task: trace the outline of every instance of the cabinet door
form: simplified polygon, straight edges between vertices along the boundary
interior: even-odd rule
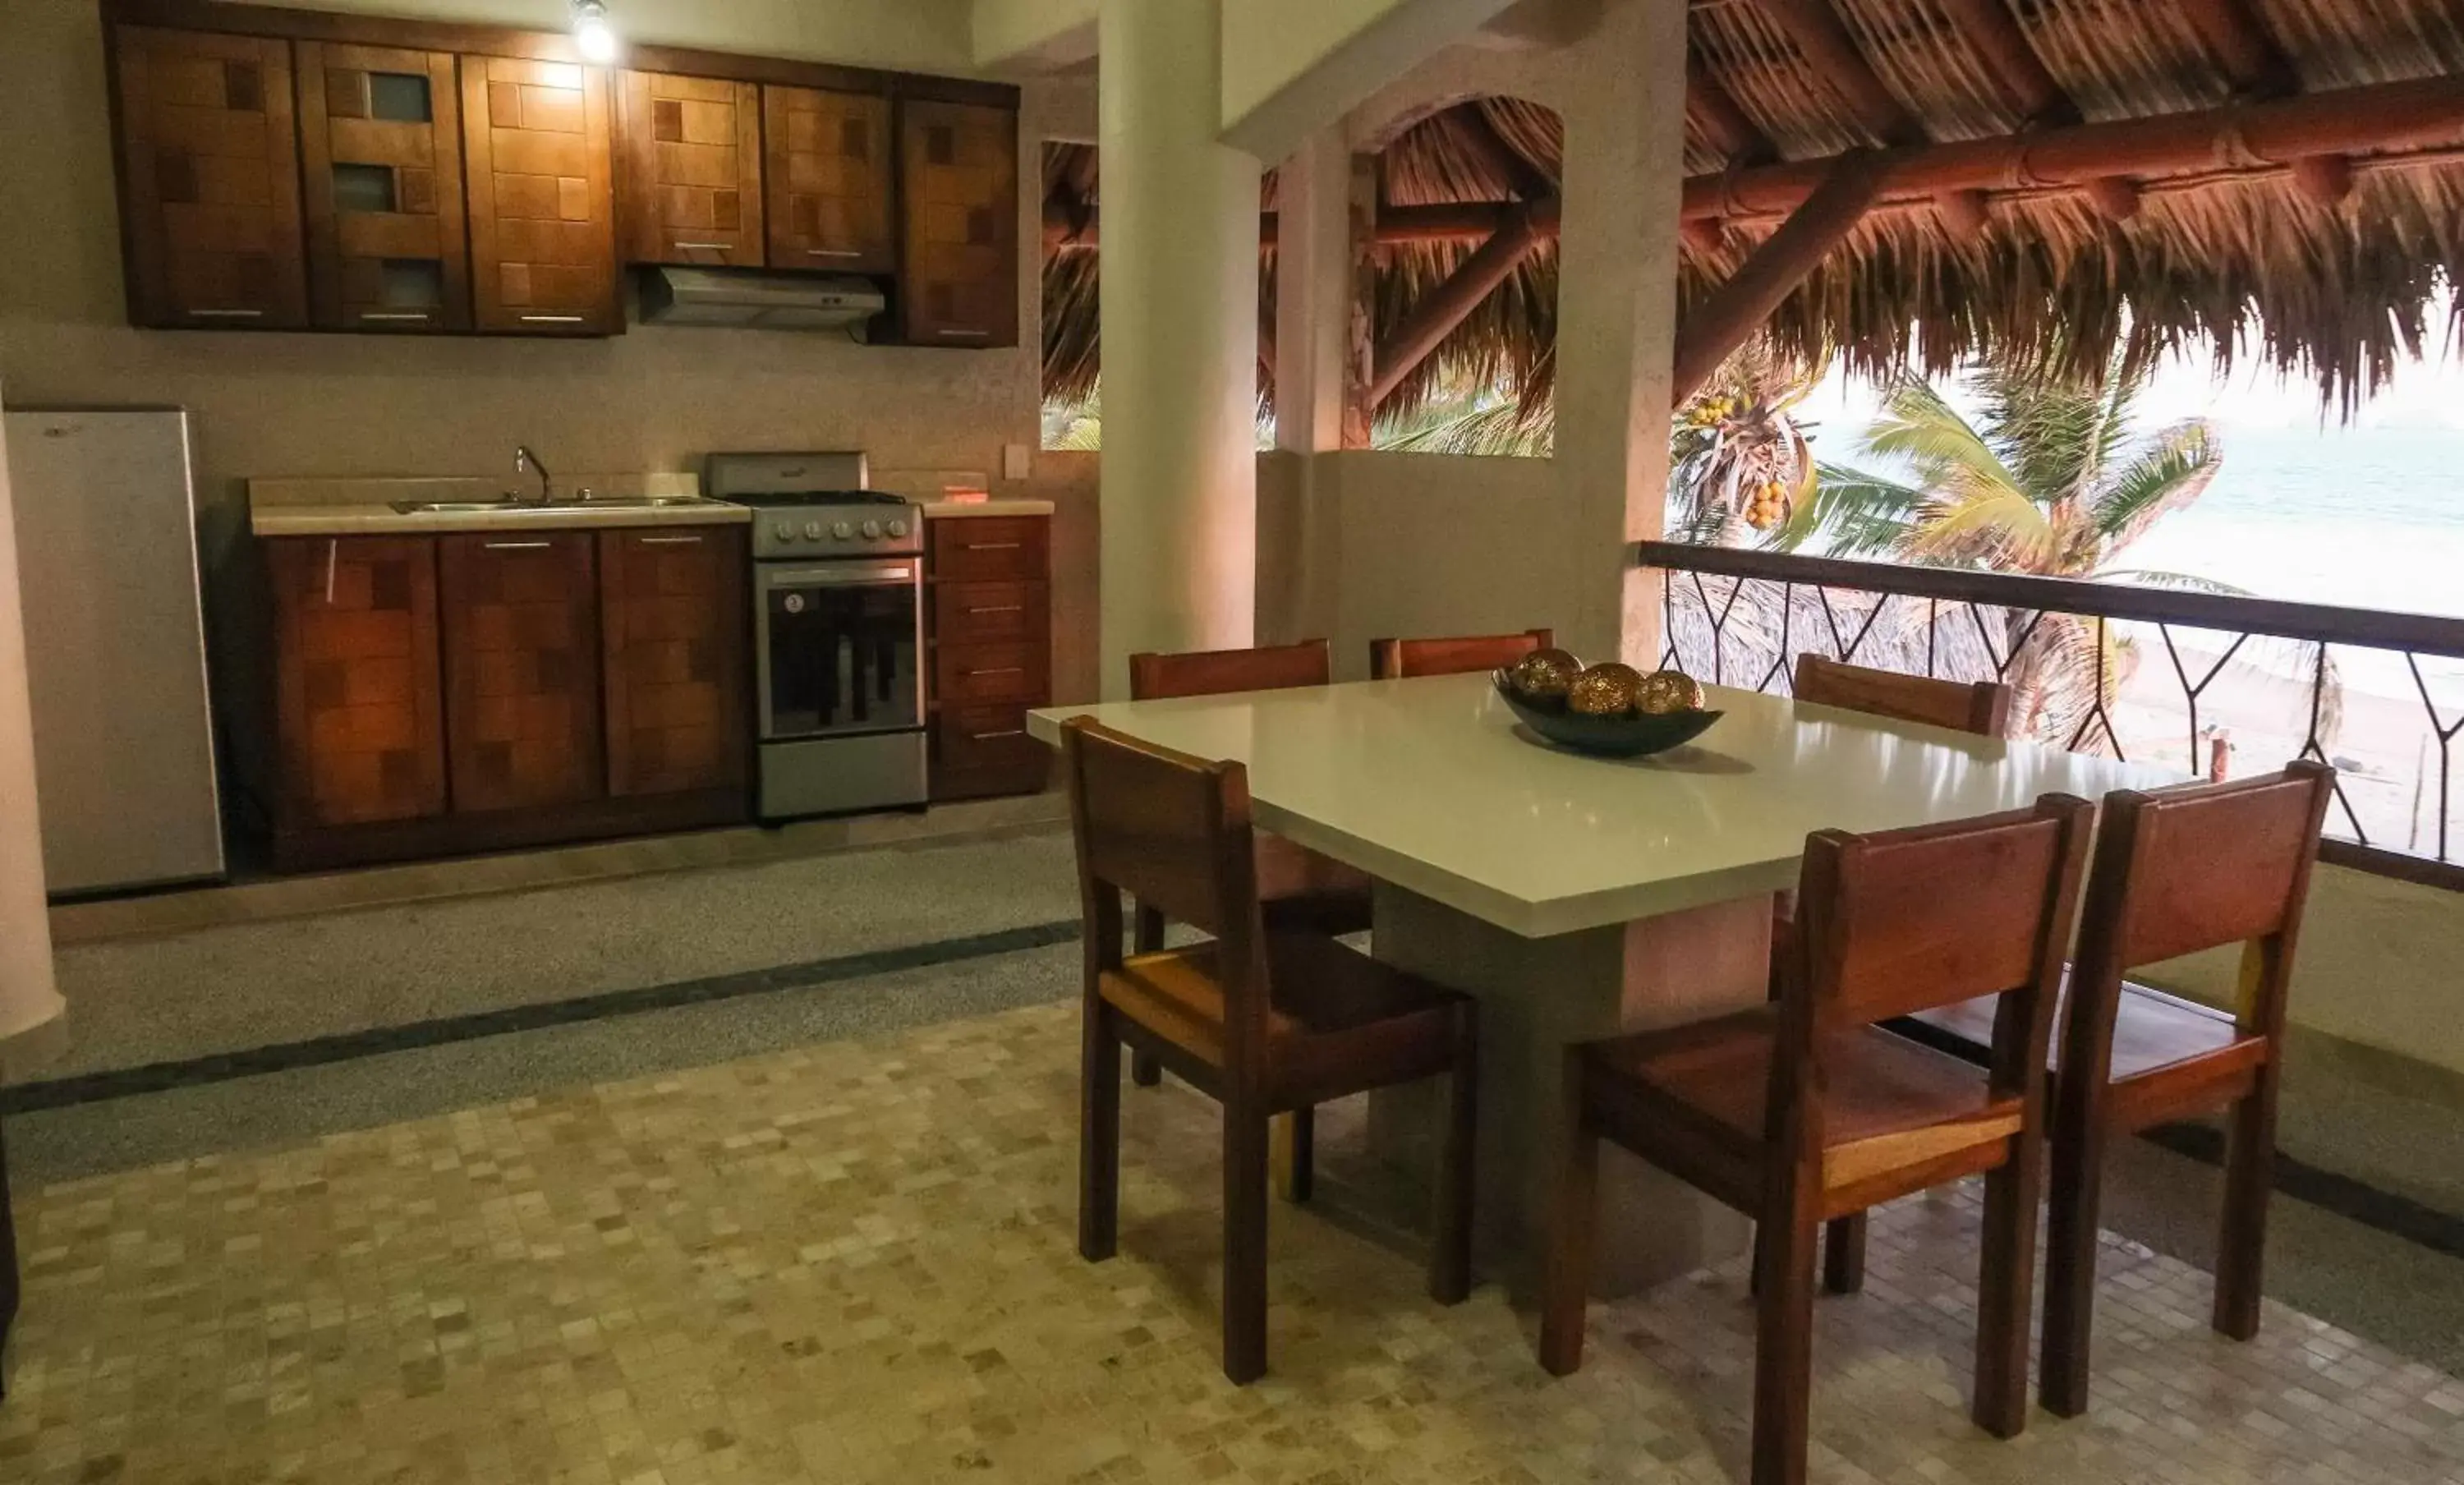
[[[621,238],[627,262],[756,267],[764,263],[759,90],[752,83],[642,72],[619,74],[623,159],[619,188]]]
[[[1013,346],[1019,343],[1017,114],[1006,108],[912,100],[901,104],[901,180],[903,191],[901,316],[905,339],[918,344]]]
[[[601,606],[605,668],[606,742],[610,794],[624,796],[744,787],[749,775],[747,561],[743,527],[609,531],[600,533]]]
[[[447,798],[439,675],[436,547],[434,538],[283,538],[264,543],[273,588],[277,709],[277,826],[283,832],[427,817],[443,812]]]
[[[454,534],[439,539],[449,770],[456,813],[566,805],[603,795],[594,533],[583,531]]]
[[[423,332],[470,329],[471,314],[455,59],[449,54],[304,41],[297,43],[298,102],[313,319],[322,328]]]
[[[479,330],[521,333],[604,335],[622,330],[615,259],[606,75],[599,70],[566,64],[467,55],[461,61],[474,321]]]
[[[767,84],[762,92],[766,135],[765,178],[768,197],[770,263],[772,267],[885,274],[892,269],[890,102],[887,98]]]
[[[148,326],[299,328],[308,323],[290,45],[287,41],[120,26],[113,34],[118,91],[121,197],[131,322]]]

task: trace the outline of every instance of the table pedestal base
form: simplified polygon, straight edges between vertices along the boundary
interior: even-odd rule
[[[1382,881],[1376,889],[1374,949],[1376,957],[1477,999],[1480,1008],[1479,1250],[1485,1274],[1528,1291],[1537,1279],[1562,1143],[1564,1048],[1570,1043],[1694,1021],[1766,1000],[1771,900],[1761,897],[1700,907],[1615,927],[1529,940]],[[1594,1286],[1600,1297],[1630,1294],[1743,1252],[1750,1245],[1751,1224],[1681,1182],[1611,1146],[1602,1147]],[[1378,1157],[1415,1170],[1430,1169],[1442,1119],[1442,1090],[1431,1083],[1380,1092],[1370,1098],[1369,1141]]]

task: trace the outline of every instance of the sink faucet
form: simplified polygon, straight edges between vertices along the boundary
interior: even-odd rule
[[[539,488],[537,499],[529,503],[545,506],[552,501],[549,471],[527,445],[517,445],[515,456],[515,467],[517,474],[534,473],[539,477]]]

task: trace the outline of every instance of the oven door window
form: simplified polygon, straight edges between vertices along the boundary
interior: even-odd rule
[[[855,584],[841,580],[801,585],[785,581],[763,585],[762,657],[767,682],[763,738],[779,739],[918,728],[922,723],[918,591],[912,580]]]

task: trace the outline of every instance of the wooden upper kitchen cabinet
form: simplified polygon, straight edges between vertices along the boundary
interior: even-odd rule
[[[622,152],[619,185],[621,238],[625,259],[633,263],[758,267],[764,262],[761,92],[756,83],[628,70],[618,75]]]
[[[888,97],[782,85],[763,85],[769,260],[773,268],[887,274],[894,268],[895,247],[891,227],[892,180],[891,105]]]
[[[606,530],[598,534],[609,794],[619,797],[712,789],[744,789],[749,780],[750,748],[748,562],[745,526]]]
[[[482,331],[544,334],[606,335],[623,329],[616,264],[607,78],[603,71],[570,64],[466,55],[461,62],[474,324]]]
[[[264,543],[272,588],[276,709],[275,831],[278,858],[286,841],[319,830],[425,818],[444,812],[447,797],[439,674],[436,541],[427,537],[276,538]]]
[[[1019,338],[1019,241],[1018,119],[1015,107],[909,99],[900,104],[900,147],[902,193],[900,314],[903,336],[910,344],[961,346],[1015,346]]]
[[[113,28],[121,220],[131,322],[155,327],[299,328],[309,324],[290,42],[284,40],[124,26]],[[41,142],[27,139],[14,147],[41,149]]]
[[[297,42],[298,113],[313,322],[322,328],[408,332],[468,330],[471,313],[459,103],[454,56],[446,53],[304,41]]]
[[[448,764],[454,811],[459,814],[583,803],[605,794],[600,703],[601,670],[594,533],[576,529],[453,533],[438,538],[443,670],[449,717]]]

